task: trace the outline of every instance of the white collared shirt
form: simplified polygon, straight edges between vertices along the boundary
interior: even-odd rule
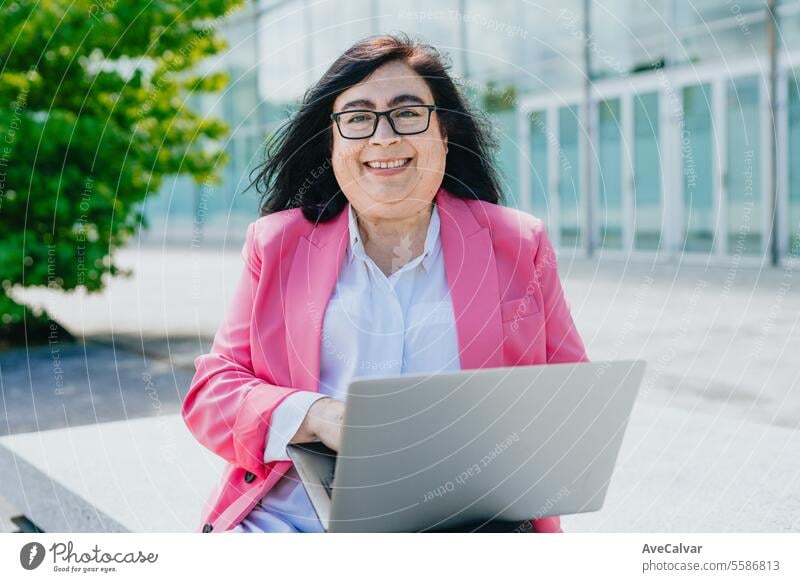
[[[423,251],[387,277],[366,253],[360,235],[354,210],[349,204],[349,245],[335,288],[325,312],[320,350],[320,393],[304,391],[289,396],[272,412],[264,461],[289,460],[284,449],[301,424],[310,406],[318,399],[326,396],[344,400],[351,381],[357,378],[454,371],[461,370],[453,309],[445,273],[440,236],[440,220],[435,199]],[[233,531],[324,531],[292,466]],[[402,244],[395,252],[398,263],[406,261]]]

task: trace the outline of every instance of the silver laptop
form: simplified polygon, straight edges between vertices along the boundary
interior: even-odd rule
[[[520,522],[528,519],[601,510],[628,420],[646,365],[642,360],[480,369],[429,375],[408,375],[355,380],[349,385],[340,454],[319,443],[290,444],[287,449],[322,524],[327,532],[410,532],[433,531],[495,520]]]

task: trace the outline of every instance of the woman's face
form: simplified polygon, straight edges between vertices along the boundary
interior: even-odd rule
[[[371,137],[359,139],[344,139],[336,127],[332,127],[333,135],[332,167],[340,188],[358,213],[374,220],[387,220],[407,218],[428,208],[442,181],[446,162],[447,138],[442,136],[438,116],[434,110],[430,117],[430,125],[425,132],[412,135],[399,135],[394,132],[385,116],[380,117],[377,129]],[[434,104],[431,92],[423,78],[403,62],[395,61],[379,67],[368,78],[338,95],[333,105],[333,113],[354,109],[385,110],[404,105]],[[401,169],[387,171],[368,167],[367,162],[409,159]]]

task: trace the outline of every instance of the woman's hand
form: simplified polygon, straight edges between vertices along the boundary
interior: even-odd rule
[[[319,440],[328,447],[338,452],[341,441],[341,434],[345,408],[345,403],[328,396],[315,401],[309,409],[300,427],[290,442],[295,443],[309,442]]]

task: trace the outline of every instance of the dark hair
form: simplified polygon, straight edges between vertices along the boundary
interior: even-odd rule
[[[487,117],[470,106],[447,71],[452,67],[433,46],[414,41],[406,33],[376,35],[362,39],[345,51],[330,67],[318,82],[306,91],[297,112],[271,136],[266,145],[266,160],[252,171],[257,174],[248,188],[254,185],[260,194],[260,212],[262,216],[290,208],[302,207],[305,218],[313,222],[323,222],[331,219],[344,209],[347,200],[340,188],[333,172],[331,161],[333,127],[330,118],[334,102],[339,94],[362,81],[382,65],[394,61],[403,61],[425,80],[431,90],[442,130],[448,139],[448,152],[442,186],[455,197],[481,200],[497,204],[503,197],[493,156],[497,144]]]

